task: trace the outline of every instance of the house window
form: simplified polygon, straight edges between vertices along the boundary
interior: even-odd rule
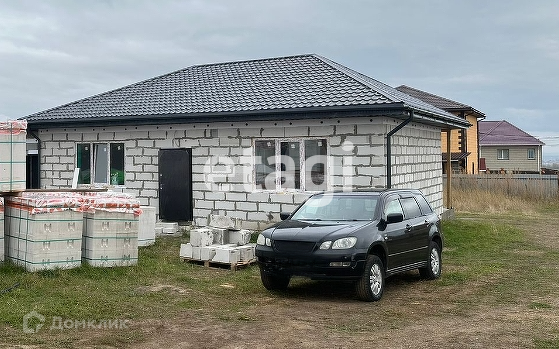
[[[508,160],[509,158],[509,149],[499,149],[497,150],[498,154],[498,160]]]
[[[258,140],[254,142],[255,150],[255,163],[254,167],[255,183],[258,188],[266,190],[275,190],[279,191],[284,190],[319,191],[327,189],[327,175],[326,171],[327,151],[327,143],[325,139],[299,139],[279,140]]]
[[[530,160],[534,160],[536,158],[535,155],[535,150],[534,148],[530,148],[528,149],[527,150],[527,158]]]
[[[124,185],[124,143],[86,143],[77,145],[76,167],[80,168],[78,179],[78,184],[99,184]]]

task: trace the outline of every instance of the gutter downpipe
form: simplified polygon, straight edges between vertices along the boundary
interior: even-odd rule
[[[41,178],[40,170],[41,164],[41,141],[39,137],[32,131],[27,132],[35,139],[37,140],[37,149],[38,163],[38,167],[37,169],[38,173],[37,184],[38,188],[41,188],[40,184]],[[27,155],[27,151],[26,149],[26,153]]]
[[[392,163],[391,158],[392,154],[391,149],[391,137],[397,132],[412,121],[414,116],[414,111],[410,109],[409,113],[409,117],[400,124],[393,129],[386,135],[387,153],[387,166],[386,170],[387,184],[385,188],[390,189],[392,185],[391,180],[392,173],[391,169]]]

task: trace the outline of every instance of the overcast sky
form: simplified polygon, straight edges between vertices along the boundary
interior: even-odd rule
[[[193,65],[314,53],[318,54],[395,87],[404,84],[469,105],[486,114],[486,120],[506,120],[546,143],[544,157],[559,157],[559,1],[551,0],[516,1],[456,0],[343,0],[273,0],[181,0],[113,0],[0,0],[0,119],[14,119]]]

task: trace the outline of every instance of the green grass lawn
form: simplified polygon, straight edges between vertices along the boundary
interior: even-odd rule
[[[140,248],[139,264],[131,267],[97,268],[86,266],[70,270],[59,270],[30,273],[8,263],[0,264],[0,291],[19,283],[19,287],[0,294],[0,346],[7,343],[36,344],[51,347],[73,347],[72,342],[81,336],[79,331],[42,331],[31,336],[23,332],[23,316],[34,310],[46,317],[45,326],[50,326],[52,318],[81,321],[125,320],[135,322],[147,319],[171,319],[186,310],[204,309],[211,319],[219,321],[251,321],[242,313],[244,309],[267,297],[281,297],[282,294],[268,292],[261,285],[257,266],[250,266],[235,272],[226,269],[214,269],[180,261],[179,246],[188,239],[184,237],[159,237],[155,245]],[[443,291],[450,294],[467,288],[472,289],[461,298],[458,306],[452,304],[455,314],[465,313],[480,304],[491,306],[522,302],[526,302],[526,309],[558,310],[545,299],[557,289],[559,252],[532,241],[527,233],[503,223],[494,223],[491,219],[471,218],[444,222],[445,246],[443,253],[443,276],[438,280],[424,285],[432,292]],[[144,341],[144,334],[136,329],[108,334],[104,341],[111,345],[119,346]],[[550,339],[537,330],[532,337],[537,348],[559,347],[558,333]],[[399,321],[406,317],[406,313],[396,312]],[[413,284],[407,291],[414,292]]]

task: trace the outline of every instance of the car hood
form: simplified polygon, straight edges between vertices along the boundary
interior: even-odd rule
[[[328,240],[330,235],[334,235],[337,239],[343,237],[371,223],[371,221],[310,221],[286,220],[271,228],[271,238],[274,240],[297,241],[316,242]]]

